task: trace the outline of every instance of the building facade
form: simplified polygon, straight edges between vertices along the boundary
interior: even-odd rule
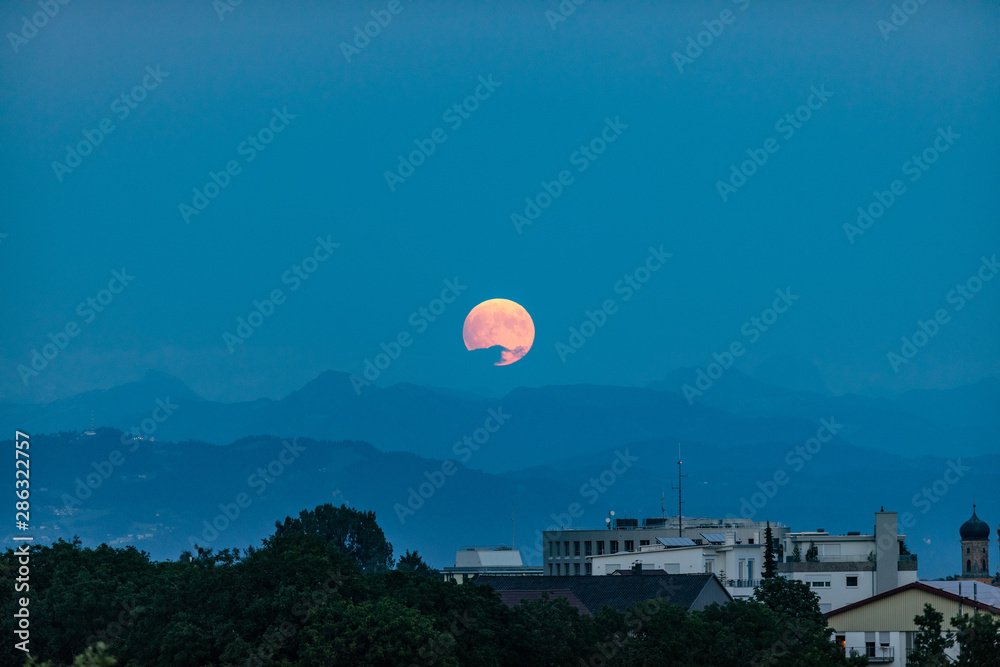
[[[844,535],[836,535],[821,531],[788,533],[783,537],[785,558],[778,565],[778,573],[786,578],[804,581],[819,596],[821,612],[828,612],[893,589],[917,581],[917,556],[909,553],[904,544],[905,535],[899,535],[896,513],[880,511],[875,513],[875,523],[873,533],[850,532]]]
[[[826,614],[828,624],[834,631],[834,641],[844,649],[847,655],[867,655],[869,664],[897,665],[901,667],[907,664],[909,653],[913,650],[915,638],[920,629],[914,621],[915,617],[924,613],[924,604],[928,603],[944,615],[943,632],[953,631],[950,620],[959,614],[978,613],[1000,614],[1000,609],[920,582],[913,582],[857,602]],[[958,656],[959,646],[954,646],[945,652],[952,661]]]
[[[732,533],[734,544],[762,546],[766,523],[743,519],[683,518],[679,529],[676,517],[646,519],[640,524],[638,519],[617,519],[605,529],[569,529],[543,532],[543,566],[545,576],[583,576],[593,574],[593,559],[602,556],[637,552],[644,547],[652,547],[646,551],[655,551],[660,539],[687,537],[694,545],[709,544],[701,533],[717,536]],[[789,528],[777,523],[771,523],[772,536],[778,545]],[[626,561],[622,556],[623,568],[629,567],[636,557]],[[705,570],[703,562],[695,572],[713,571],[718,573],[719,569]],[[757,569],[763,561],[758,557],[755,561]],[[730,569],[730,578],[734,577],[735,570]],[[748,580],[758,576],[755,572],[753,577],[744,575]]]
[[[524,566],[520,552],[505,546],[486,546],[484,547],[469,547],[456,552],[455,566],[443,568],[442,573],[444,581],[454,581],[461,584],[481,574],[511,576],[542,575],[542,566]]]

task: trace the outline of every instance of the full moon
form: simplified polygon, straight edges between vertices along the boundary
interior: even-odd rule
[[[533,321],[527,311],[518,303],[505,299],[490,299],[475,306],[466,317],[463,328],[463,338],[468,351],[499,346],[503,348],[499,361],[495,362],[496,366],[510,365],[525,356],[531,347],[535,332]]]

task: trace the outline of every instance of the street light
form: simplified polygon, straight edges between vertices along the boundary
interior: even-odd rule
[[[610,511],[609,512],[609,516],[606,520],[606,524],[607,524],[609,531],[611,528],[611,519],[615,514],[616,513],[612,510]]]

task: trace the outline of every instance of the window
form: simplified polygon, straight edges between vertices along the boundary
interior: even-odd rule
[[[752,582],[754,578],[754,559],[750,558],[752,559],[748,559],[748,571],[747,578]]]
[[[818,545],[818,555],[823,559],[834,559],[839,560],[839,558],[842,554],[841,549],[841,544],[837,543],[832,544],[822,544]]]
[[[585,569],[586,575],[591,575],[592,573],[592,564],[588,562],[587,564],[586,562]]]
[[[570,542],[568,541],[564,541],[564,547],[563,554],[566,558],[570,556]],[[568,575],[568,570],[567,573]]]
[[[584,545],[585,549],[584,554],[586,556],[591,556],[592,554],[592,542],[590,541],[585,541]]]
[[[832,610],[832,603],[820,603],[819,607],[821,613],[826,613]]]
[[[574,556],[579,557],[581,554],[581,545],[580,541],[574,541]]]
[[[640,547],[643,546],[648,546],[650,543],[650,541],[648,540],[640,540]]]
[[[707,573],[712,573],[714,570],[714,559],[708,558],[710,559],[705,559],[704,564],[704,571]]]
[[[597,555],[603,555],[605,552],[605,545],[604,541],[597,541]]]
[[[574,574],[578,576],[579,576],[581,572],[580,563],[574,563]]]
[[[559,542],[550,542],[550,557],[559,557]]]
[[[752,545],[755,543],[754,538],[749,538],[748,540],[748,544]]]
[[[809,585],[814,588],[830,588],[832,583],[828,580],[819,580],[817,581],[813,581],[809,582]]]
[[[624,543],[626,552],[630,552],[634,551],[634,541],[632,540],[626,540]]]
[[[618,542],[617,540],[613,540],[611,541],[610,542],[610,554],[614,554],[618,553]]]
[[[858,579],[859,579],[857,575],[846,575],[846,586],[849,588],[854,588],[858,587]]]

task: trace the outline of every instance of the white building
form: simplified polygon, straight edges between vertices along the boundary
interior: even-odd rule
[[[761,577],[765,547],[757,540],[750,540],[751,543],[738,542],[733,530],[723,533],[699,533],[697,538],[657,538],[655,544],[640,546],[637,550],[590,557],[592,575],[609,575],[618,570],[627,570],[639,565],[644,569],[657,569],[672,574],[713,573],[720,579],[729,594],[736,598],[748,598]]]
[[[876,512],[876,522],[872,534],[851,533],[835,536],[824,531],[800,532],[773,529],[778,575],[806,582],[819,598],[821,611],[828,612],[917,580],[917,562],[915,554],[900,554],[905,536],[897,533],[896,512]],[[766,546],[761,537],[762,531],[744,529],[742,538],[737,530],[728,529],[723,532],[689,531],[686,538],[657,538],[649,544],[623,552],[596,554],[585,558],[591,565],[586,569],[595,575],[605,575],[640,564],[643,569],[657,569],[672,573],[714,572],[734,598],[749,598],[762,576]]]
[[[469,547],[456,552],[455,567],[443,567],[443,577],[445,581],[454,581],[462,583],[480,574],[522,576],[527,575],[542,575],[542,566],[524,566],[520,552],[505,546],[487,546],[485,547]]]
[[[726,533],[733,533],[735,544],[748,545],[761,545],[766,531],[766,523],[743,519],[720,519],[685,517],[679,523],[677,517],[647,518],[639,526],[639,520],[620,518],[610,521],[606,529],[568,529],[544,531],[542,544],[544,574],[559,576],[581,576],[593,574],[593,557],[637,551],[646,547],[658,547],[660,538],[689,538],[689,544],[708,544],[704,535],[714,535],[718,541],[724,542]],[[779,523],[771,522],[772,538],[778,546],[788,528]],[[752,580],[759,577],[755,570],[753,576],[740,575],[731,567],[727,577]],[[703,566],[699,565],[697,572],[704,572]],[[762,560],[755,559],[758,567]]]
[[[898,534],[896,512],[878,511],[872,534],[850,532],[845,535],[834,535],[821,531],[786,533],[782,539],[782,562],[778,563],[778,573],[787,578],[805,581],[819,597],[821,610],[825,613],[907,584],[917,582],[917,555],[903,553],[905,536]]]

